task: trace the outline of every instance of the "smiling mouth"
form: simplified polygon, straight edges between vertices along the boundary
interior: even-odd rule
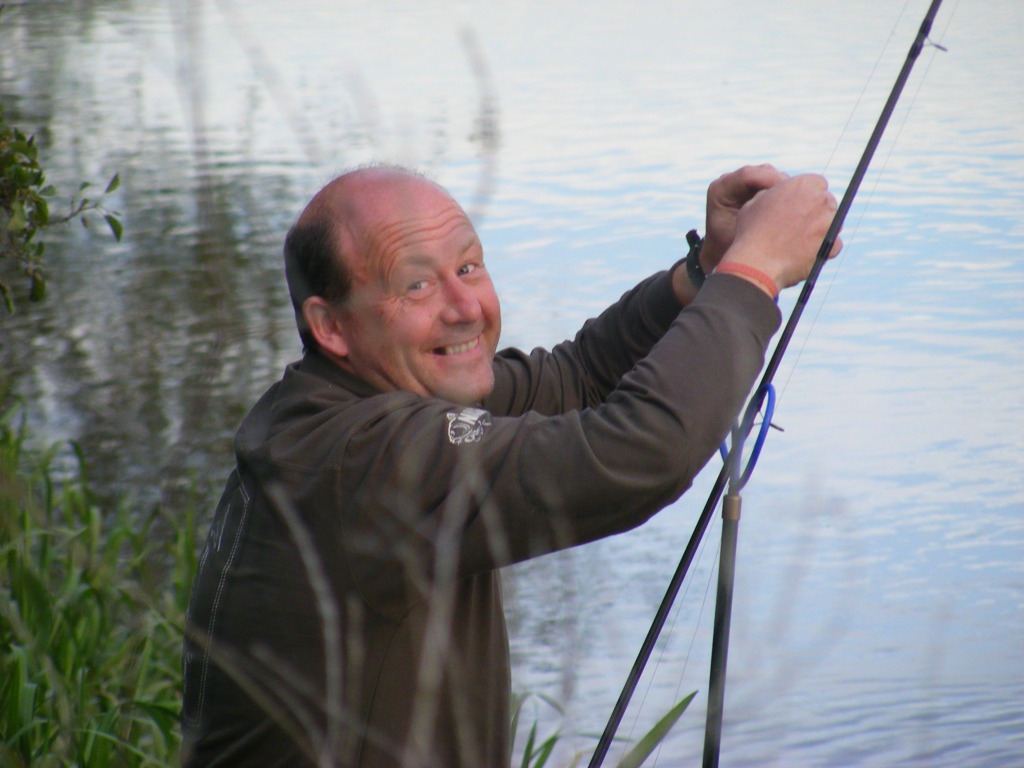
[[[479,345],[480,341],[480,337],[475,337],[474,339],[460,344],[438,348],[434,350],[435,354],[446,356],[456,355],[471,351]]]

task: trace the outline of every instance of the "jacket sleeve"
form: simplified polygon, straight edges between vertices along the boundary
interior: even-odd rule
[[[712,455],[734,421],[762,365],[766,345],[780,322],[777,306],[757,288],[732,275],[710,277],[694,303],[678,314],[663,335],[598,405],[549,416],[534,410],[514,418],[400,393],[385,410],[349,437],[344,447],[335,498],[345,498],[342,523],[349,564],[365,598],[372,603],[387,594],[409,594],[408,584],[430,585],[443,571],[450,578],[484,571],[635,527],[678,497]]]
[[[680,311],[680,307],[672,291],[670,273],[663,272],[652,276],[624,294],[617,302],[595,318],[588,321],[572,340],[557,345],[550,352],[538,348],[528,355],[518,350],[503,350],[495,359],[495,388],[483,405],[493,414],[520,415],[529,411],[552,415],[598,405],[615,389],[621,379],[667,330]]]

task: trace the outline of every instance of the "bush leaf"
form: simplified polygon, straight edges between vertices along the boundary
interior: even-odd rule
[[[630,751],[617,766],[617,768],[639,768],[643,763],[658,746],[686,709],[696,694],[696,690],[679,702],[651,728]]]
[[[117,218],[109,214],[104,217],[112,233],[117,241],[120,243],[123,232],[123,226]]]

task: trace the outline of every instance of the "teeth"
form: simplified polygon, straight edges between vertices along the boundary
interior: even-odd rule
[[[445,355],[454,355],[463,353],[471,350],[478,345],[478,338],[475,338],[467,342],[457,345],[441,348],[441,353]]]

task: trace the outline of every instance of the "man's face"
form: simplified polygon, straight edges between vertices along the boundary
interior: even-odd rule
[[[420,178],[403,178],[388,193],[368,196],[361,224],[342,233],[342,248],[353,276],[350,296],[339,312],[348,346],[344,367],[381,390],[406,390],[425,396],[436,396],[464,404],[477,404],[494,386],[492,363],[500,332],[500,304],[484,264],[482,246],[467,215],[443,190]]]

